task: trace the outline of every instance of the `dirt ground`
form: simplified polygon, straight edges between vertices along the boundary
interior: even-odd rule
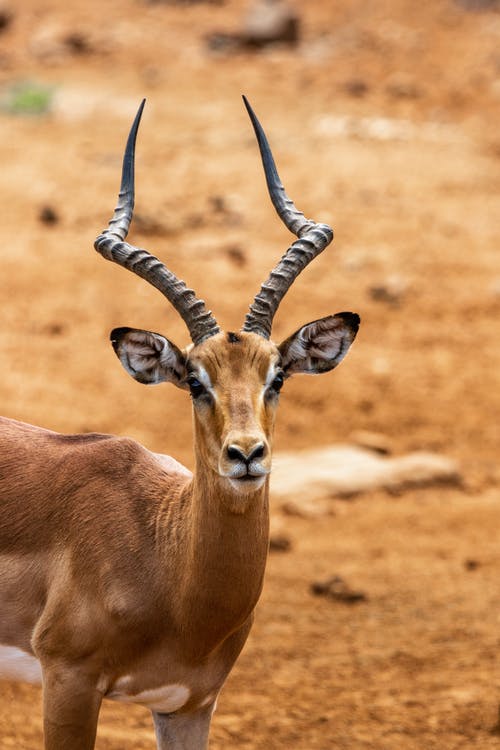
[[[140,0],[4,1],[0,7],[0,172],[2,260],[0,349],[3,362],[0,413],[67,433],[93,430],[129,435],[192,466],[189,403],[185,394],[168,386],[146,389],[125,376],[108,343],[108,330],[123,324],[162,331],[182,346],[188,341],[182,322],[152,287],[97,256],[91,246],[114,208],[124,139],[141,97],[148,99],[138,143],[137,216],[130,239],[159,255],[203,297],[227,330],[239,328],[254,292],[291,239],[269,205],[252,132],[239,95],[246,93],[267,129],[286,188],[305,214],[334,225],[335,242],[298,280],[280,308],[273,332],[278,341],[309,320],[342,310],[358,311],[363,323],[353,351],[334,374],[287,383],[280,409],[276,448],[290,450],[348,440],[359,429],[386,435],[396,453],[418,449],[439,451],[460,461],[464,488],[439,487],[415,490],[396,497],[381,493],[331,503],[332,514],[322,519],[279,518],[292,549],[270,555],[265,588],[251,637],[222,694],[213,723],[211,748],[337,750],[489,750],[500,747],[500,466],[500,356],[498,317],[500,310],[500,12],[470,9],[474,2],[436,0],[379,2],[311,0],[301,5],[301,43],[227,52],[208,48],[207,36],[240,28],[248,1],[189,4]],[[42,747],[39,689],[2,682],[0,686],[0,748],[31,750]],[[107,703],[101,713],[98,750],[152,749],[155,741],[148,712]],[[336,574],[367,596],[351,606],[311,595],[310,582]],[[28,80],[50,112],[36,116],[11,112],[24,106],[18,85]]]

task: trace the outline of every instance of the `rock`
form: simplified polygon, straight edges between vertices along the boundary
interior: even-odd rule
[[[271,492],[276,501],[281,504],[286,513],[302,514],[306,517],[312,517],[329,512],[325,498],[341,497],[346,498],[362,493],[382,489],[392,492],[402,492],[407,488],[443,484],[462,486],[462,478],[456,462],[449,458],[435,453],[417,452],[395,457],[384,456],[362,447],[350,445],[331,445],[323,448],[293,453],[276,453],[271,478]]]
[[[29,40],[29,50],[31,55],[41,61],[51,64],[63,64],[69,57],[85,55],[100,51],[106,51],[109,47],[109,41],[105,41],[101,31],[96,31],[91,27],[87,30],[74,28],[61,22],[47,22],[37,26],[35,32]]]
[[[344,91],[349,95],[355,98],[361,98],[365,96],[369,91],[369,87],[367,83],[362,79],[358,78],[354,78],[345,82],[343,86]]]
[[[271,552],[286,552],[290,551],[291,547],[291,541],[286,535],[282,534],[271,534],[270,539],[269,548]]]
[[[386,91],[393,99],[418,99],[421,95],[421,91],[414,79],[413,76],[403,73],[396,73],[391,76],[386,85]]]
[[[40,209],[38,217],[40,221],[48,226],[53,226],[59,222],[59,216],[55,209],[49,205],[45,205]]]
[[[403,299],[408,287],[407,281],[398,275],[394,274],[389,276],[380,284],[369,287],[368,291],[371,298],[376,301],[384,303],[390,306],[396,307],[400,305]]]
[[[464,568],[468,571],[473,571],[477,570],[480,566],[480,562],[475,559],[469,558],[464,561]]]
[[[227,199],[223,196],[219,195],[214,195],[209,197],[208,201],[209,205],[209,217],[220,224],[228,226],[239,226],[242,222],[242,217],[238,212],[233,210],[228,203]]]
[[[91,45],[88,37],[80,31],[71,31],[63,38],[63,42],[70,52],[79,55],[86,54],[92,51],[92,45]]]
[[[392,441],[385,435],[369,431],[359,430],[351,434],[350,439],[356,445],[379,454],[388,455],[393,452]]]
[[[225,249],[226,254],[229,259],[235,266],[242,267],[247,264],[247,259],[245,251],[241,247],[237,245],[230,245]]]
[[[259,47],[278,42],[282,42],[295,45],[299,39],[299,18],[296,12],[286,0],[258,0],[251,6],[244,23],[240,38],[248,45]]]
[[[64,325],[58,322],[49,323],[42,328],[42,332],[49,336],[54,337],[61,336],[65,331]]]
[[[276,43],[294,45],[298,44],[300,33],[300,19],[297,13],[286,0],[256,0],[250,8],[240,30],[233,32],[217,31],[207,36],[207,45],[211,50],[226,53],[245,48],[260,49]]]
[[[0,2],[0,33],[8,29],[13,21],[14,15],[12,8],[4,2]]]
[[[317,581],[312,583],[310,587],[311,593],[318,596],[324,596],[337,601],[343,602],[348,604],[352,604],[366,601],[367,597],[365,593],[360,591],[351,589],[349,585],[337,574],[323,581]]]

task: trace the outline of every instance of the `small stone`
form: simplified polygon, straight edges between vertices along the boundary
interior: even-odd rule
[[[231,209],[225,197],[220,195],[214,195],[209,197],[209,205],[210,217],[220,223],[230,226],[237,226],[241,224],[241,217],[239,213]]]
[[[299,37],[299,17],[286,0],[258,0],[251,7],[246,18],[241,36],[243,41],[248,45],[260,47],[270,43],[283,42],[291,44],[297,44]]]
[[[391,440],[387,436],[380,433],[373,432],[362,430],[358,430],[351,434],[350,438],[354,444],[382,455],[390,455],[393,451]]]
[[[464,561],[464,568],[468,571],[473,571],[477,570],[480,566],[480,562],[475,559],[469,558]]]
[[[365,96],[369,91],[369,87],[367,83],[362,79],[357,78],[353,78],[345,82],[343,86],[344,91],[349,95],[355,98],[361,98]]]
[[[228,213],[228,208],[224,196],[218,195],[209,196],[209,203],[212,210],[216,213]]]
[[[374,301],[381,302],[394,307],[399,306],[402,302],[408,286],[406,280],[395,274],[388,277],[380,284],[369,287],[368,291],[370,296]]]
[[[334,600],[349,604],[363,602],[367,600],[366,594],[358,590],[353,590],[339,575],[335,575],[323,581],[317,581],[312,583],[310,587],[311,593],[318,596],[324,596]]]
[[[402,73],[395,73],[386,84],[386,91],[392,98],[399,99],[416,99],[421,96],[421,92],[418,86],[412,76]]]
[[[245,266],[247,262],[247,258],[245,253],[243,249],[236,245],[232,245],[227,247],[225,252],[230,261],[236,266],[241,267]]]
[[[270,543],[269,547],[270,551],[275,552],[286,552],[290,551],[291,547],[291,542],[289,538],[283,534],[273,534],[270,538]]]
[[[216,31],[207,36],[207,46],[213,51],[224,53],[233,52],[242,48],[260,49],[276,43],[294,45],[298,44],[300,33],[300,18],[294,9],[290,6],[286,0],[257,0],[251,6],[240,29],[232,32]]]
[[[77,54],[88,54],[91,50],[91,45],[88,38],[81,32],[74,31],[69,33],[63,38],[63,42],[72,53]]]
[[[0,3],[0,32],[5,31],[11,24],[13,20],[14,16],[12,9],[7,5],[1,2]]]
[[[39,220],[43,223],[50,226],[54,225],[58,223],[60,219],[58,214],[52,206],[46,205],[41,208],[39,214]]]

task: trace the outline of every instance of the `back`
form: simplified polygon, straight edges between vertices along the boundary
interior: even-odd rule
[[[142,534],[147,531],[156,508],[189,479],[190,475],[181,465],[167,457],[156,456],[131,439],[100,434],[62,435],[48,430],[0,417],[0,553],[45,551],[55,545],[64,546],[70,529],[73,538],[78,527],[80,543],[84,546],[88,530],[92,527],[91,538],[95,540],[97,529],[102,537],[112,526],[112,537],[117,535],[122,521],[126,521],[127,529]]]

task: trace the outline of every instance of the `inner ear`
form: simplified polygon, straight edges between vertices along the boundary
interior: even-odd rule
[[[282,358],[281,365],[287,376],[296,373],[317,374],[331,370],[339,364],[346,354],[356,335],[360,321],[359,317],[356,313],[344,312],[314,321],[305,325],[285,340],[279,347]]]
[[[114,349],[124,368],[134,379],[143,384],[154,384],[162,382],[171,382],[181,388],[186,389],[185,379],[186,371],[186,359],[184,354],[176,345],[160,334],[140,329],[124,327],[114,329],[109,336]]]

